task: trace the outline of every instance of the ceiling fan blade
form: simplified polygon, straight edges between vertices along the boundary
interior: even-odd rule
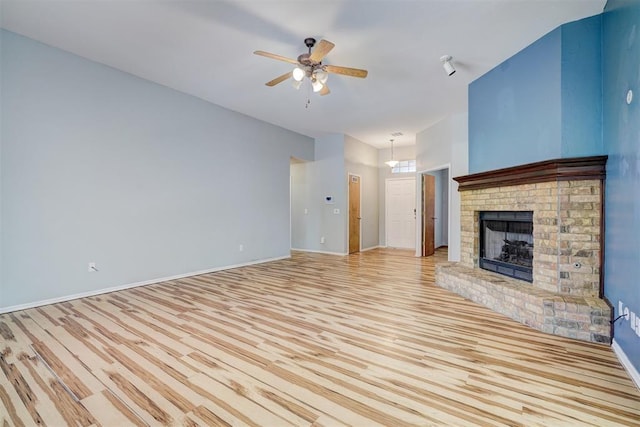
[[[346,67],[327,65],[323,67],[327,72],[331,73],[344,75],[354,77],[365,78],[368,74],[367,70]]]
[[[321,62],[324,57],[332,50],[335,45],[333,43],[326,40],[322,39],[315,47],[309,58],[312,62]]]
[[[319,95],[324,96],[324,95],[328,95],[330,92],[330,91],[327,85],[325,83],[322,88],[319,92]]]
[[[267,52],[261,51],[255,51],[254,54],[261,56],[286,62],[293,64],[298,64],[298,60],[289,58],[283,56]]]
[[[274,86],[292,77],[292,72],[288,72],[266,83],[267,86]]]

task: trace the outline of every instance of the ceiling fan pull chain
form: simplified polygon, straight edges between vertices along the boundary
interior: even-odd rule
[[[305,109],[308,109],[310,105],[311,101],[312,88],[311,84],[306,84],[307,94],[307,100],[305,105]]]

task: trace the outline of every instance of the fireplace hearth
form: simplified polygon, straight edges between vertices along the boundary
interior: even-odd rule
[[[479,266],[484,269],[529,282],[533,282],[533,256],[534,252],[533,229],[533,211],[485,211],[479,213],[480,227],[480,243]]]

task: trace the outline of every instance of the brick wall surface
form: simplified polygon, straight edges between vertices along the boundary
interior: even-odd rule
[[[436,266],[436,284],[459,294],[522,323],[547,333],[599,343],[610,343],[610,323],[612,312],[608,302],[599,298],[601,250],[602,180],[557,181],[461,191],[461,261],[457,263],[443,263]],[[479,215],[480,211],[533,211],[533,283],[522,281],[478,268],[479,258]]]
[[[601,181],[597,180],[579,180],[575,181],[559,181],[471,190],[461,192],[461,264],[472,268],[478,266],[479,242],[479,211],[533,211],[534,233],[533,286],[548,291],[577,296],[598,296],[600,279],[600,262]]]

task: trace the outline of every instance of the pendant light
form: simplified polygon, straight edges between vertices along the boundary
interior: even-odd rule
[[[385,162],[388,166],[392,168],[396,166],[399,162],[400,161],[394,160],[393,147],[393,145],[394,139],[390,139],[391,147],[391,158],[390,160]]]

